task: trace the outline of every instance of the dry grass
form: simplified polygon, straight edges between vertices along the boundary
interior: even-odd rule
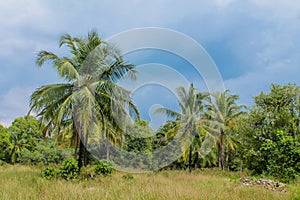
[[[121,177],[125,174],[117,171],[112,177],[98,178],[96,180],[82,181],[46,180],[40,177],[40,168],[36,167],[20,166],[5,166],[0,168],[0,199],[7,200],[5,199],[22,200],[45,199],[49,200],[53,199],[57,200],[62,199],[130,199],[189,199],[253,199],[257,200],[262,199],[297,199],[297,191],[299,184],[295,184],[289,187],[290,192],[277,192],[271,191],[259,186],[251,187],[246,187],[241,185],[238,181],[228,177],[238,177],[238,174],[230,173],[223,173],[215,170],[197,171],[190,174],[184,171],[165,171],[147,174],[133,174],[134,180],[126,180]]]

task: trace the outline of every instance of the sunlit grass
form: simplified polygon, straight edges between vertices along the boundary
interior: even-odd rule
[[[276,192],[268,190],[260,186],[246,187],[239,182],[238,177],[245,174],[231,173],[224,173],[217,170],[213,170],[195,171],[191,174],[185,171],[166,171],[144,174],[133,174],[134,180],[126,180],[122,177],[125,173],[117,172],[110,177],[100,177],[94,180],[84,181],[75,180],[71,181],[57,180],[46,180],[40,177],[40,167],[18,166],[2,166],[0,169],[0,199],[17,199],[56,199],[130,199],[223,199],[283,199],[297,199],[299,184],[289,185],[289,192]]]

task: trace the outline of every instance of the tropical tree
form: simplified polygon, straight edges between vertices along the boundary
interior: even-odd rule
[[[197,151],[199,149],[195,149],[197,143],[199,142],[195,140],[200,138],[199,122],[203,113],[204,103],[204,99],[208,96],[202,93],[198,93],[195,87],[191,84],[188,91],[183,87],[177,88],[178,102],[180,110],[180,113],[166,108],[160,108],[156,110],[156,112],[165,113],[167,116],[175,118],[174,123],[176,124],[170,129],[166,135],[166,139],[173,137],[179,134],[181,138],[181,143],[182,157],[184,161],[188,161],[188,166],[190,173],[192,169],[192,156],[193,152]]]
[[[150,126],[148,122],[145,120],[137,120],[132,125],[130,124],[127,128],[125,134],[125,141],[123,147],[126,151],[141,153],[150,153],[152,149],[153,131]]]
[[[298,176],[300,176],[300,99],[300,87],[293,84],[283,85],[283,86],[272,84],[270,92],[266,93],[262,93],[254,97],[255,102],[247,119],[243,137],[244,141],[246,167],[256,174],[267,174],[285,181],[293,180]]]
[[[10,141],[10,145],[8,148],[10,152],[10,162],[14,164],[15,163],[17,162],[21,154],[21,151],[26,148],[30,151],[32,151],[38,143],[39,141],[43,139],[42,134],[40,130],[41,125],[39,121],[32,116],[25,116],[27,117],[22,117],[15,119],[11,126],[8,129]]]
[[[10,139],[10,135],[7,129],[8,128],[3,127],[0,123],[0,160],[3,160],[8,162],[9,160],[9,151],[8,147],[11,146]]]
[[[235,143],[237,142],[235,139],[235,134],[231,129],[236,125],[238,117],[246,113],[241,109],[246,108],[244,105],[237,105],[236,101],[239,99],[238,95],[229,95],[227,90],[221,93],[220,92],[212,93],[211,96],[212,98],[209,99],[205,110],[206,120],[203,120],[203,126],[208,132],[208,133],[212,135],[216,143],[217,148],[218,152],[218,164],[221,169],[224,170],[225,164],[225,154],[228,156],[228,152],[230,149],[233,150],[235,149]],[[226,160],[228,160],[227,156]]]
[[[70,53],[68,57],[60,57],[52,52],[44,51],[39,51],[36,63],[39,67],[44,65],[48,60],[56,70],[59,76],[65,80],[61,83],[48,85],[40,87],[32,94],[30,103],[31,111],[35,112],[46,125],[44,129],[44,135],[56,136],[58,139],[67,136],[71,139],[71,145],[75,147],[75,151],[74,156],[77,157],[77,149],[79,145],[78,165],[80,169],[82,164],[87,165],[87,151],[86,147],[90,136],[95,136],[111,134],[117,135],[121,133],[121,128],[117,119],[114,113],[123,114],[127,114],[126,107],[131,113],[138,117],[138,113],[130,98],[130,93],[116,84],[117,81],[127,75],[133,80],[135,79],[135,70],[134,66],[125,62],[118,51],[100,38],[95,31],[91,31],[86,38],[77,38],[65,33],[60,39],[60,47],[66,46]]]

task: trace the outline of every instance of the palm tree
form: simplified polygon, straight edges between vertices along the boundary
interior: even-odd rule
[[[60,47],[65,46],[69,49],[70,57],[60,57],[51,52],[45,51],[39,51],[36,63],[40,68],[48,60],[56,70],[59,76],[65,80],[63,83],[54,84],[43,86],[35,90],[31,96],[30,105],[30,110],[37,114],[42,122],[46,124],[44,131],[45,136],[53,135],[60,139],[68,135],[71,139],[71,143],[75,148],[74,156],[77,157],[77,150],[79,145],[78,165],[80,170],[82,163],[87,166],[87,151],[86,147],[90,136],[93,136],[109,132],[117,135],[122,132],[114,113],[117,109],[118,114],[126,114],[126,107],[136,116],[140,115],[130,98],[130,93],[116,84],[117,81],[127,75],[133,80],[135,79],[135,70],[134,66],[125,62],[118,51],[101,39],[95,31],[90,31],[87,38],[77,38],[67,34],[63,35],[60,39]]]
[[[174,121],[176,125],[170,129],[166,135],[166,139],[176,136],[179,132],[182,139],[181,140],[181,147],[183,154],[183,160],[188,162],[189,171],[191,172],[192,168],[192,155],[197,143],[195,139],[199,138],[200,134],[199,129],[199,123],[200,119],[203,114],[203,110],[204,106],[203,101],[207,95],[201,93],[197,93],[196,88],[193,87],[193,84],[191,84],[188,91],[183,87],[177,88],[177,94],[179,98],[178,102],[180,110],[180,113],[166,108],[160,108],[156,110],[156,112],[163,113],[170,117],[174,117],[176,121]]]
[[[228,90],[221,93],[217,92],[211,94],[212,99],[209,99],[208,103],[206,107],[206,111],[205,115],[207,120],[204,120],[204,128],[212,135],[215,140],[218,152],[218,164],[221,169],[224,170],[225,154],[229,149],[234,150],[236,142],[235,139],[234,134],[232,131],[233,126],[236,124],[238,117],[246,113],[242,109],[247,107],[243,105],[237,105],[236,101],[239,100],[238,95],[228,95]]]

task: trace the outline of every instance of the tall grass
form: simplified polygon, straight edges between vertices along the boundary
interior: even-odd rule
[[[47,200],[72,199],[153,199],[232,199],[253,199],[257,200],[262,199],[297,199],[299,183],[289,186],[289,192],[276,192],[268,190],[260,186],[246,187],[241,185],[238,178],[241,174],[233,173],[225,173],[215,170],[196,171],[191,174],[184,171],[164,171],[146,174],[133,174],[134,179],[128,180],[121,177],[125,174],[117,171],[112,177],[99,177],[94,180],[84,181],[75,180],[71,181],[58,180],[46,180],[40,177],[40,167],[18,166],[2,166],[0,169],[0,199],[25,200],[43,199]]]

